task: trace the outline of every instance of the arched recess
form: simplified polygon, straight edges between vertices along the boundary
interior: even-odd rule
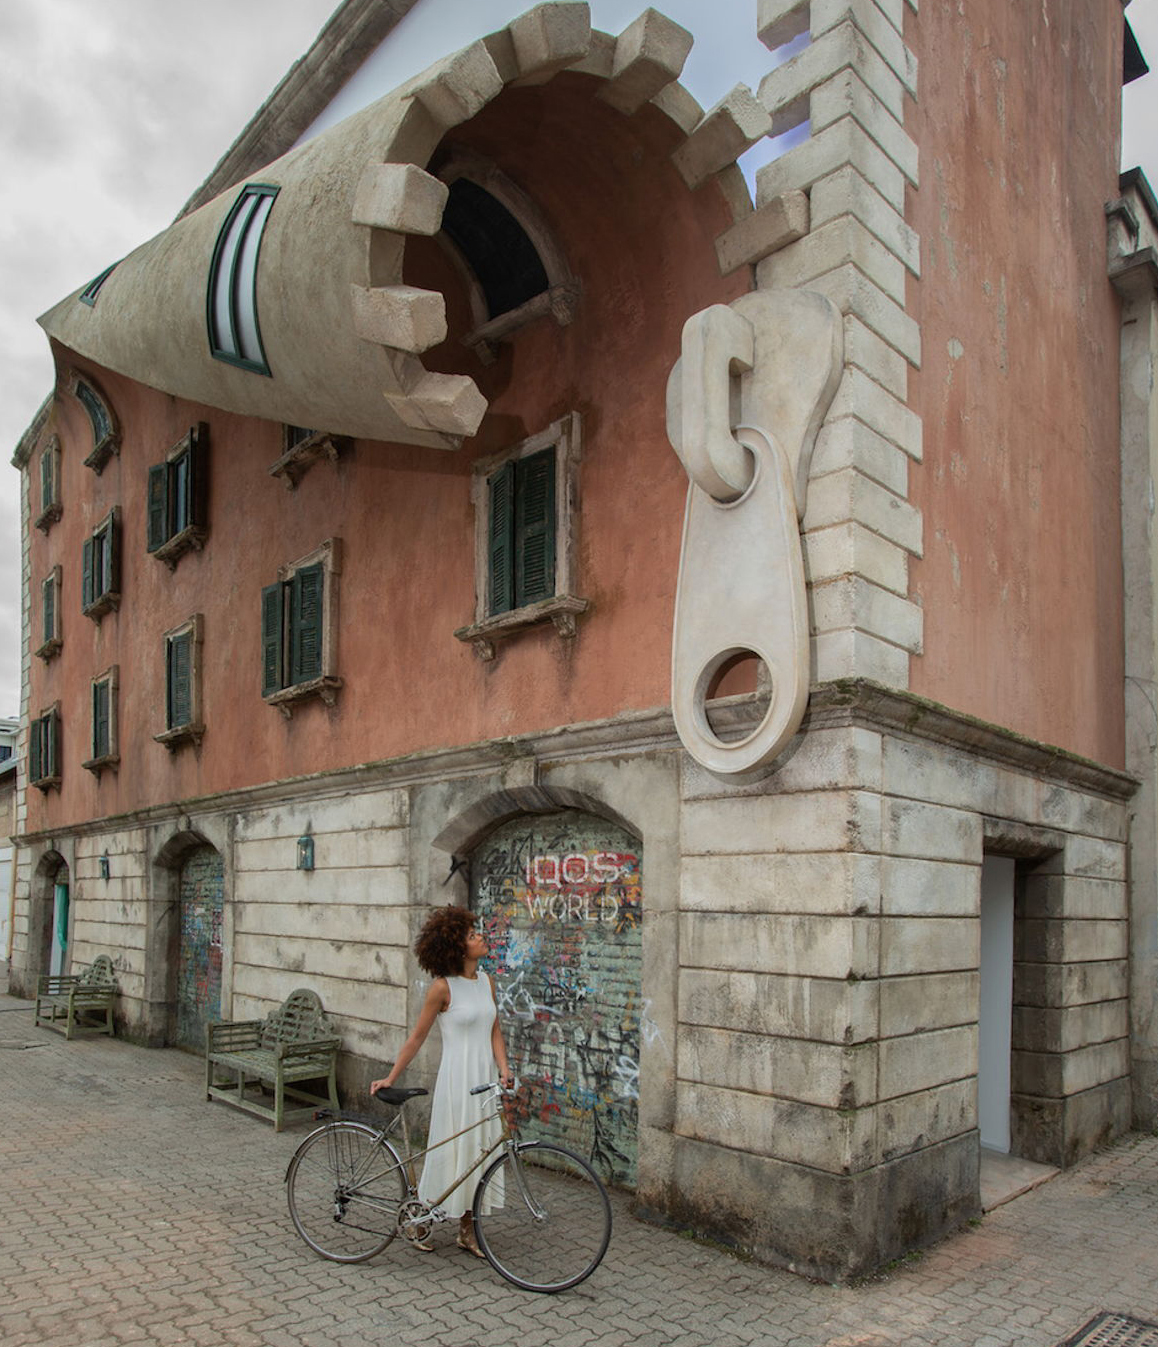
[[[221,1018],[227,947],[226,894],[226,868],[222,850],[201,830],[186,827],[170,836],[157,851],[154,862],[154,896],[159,915],[151,925],[151,981],[164,1006],[163,1025],[156,1025],[166,1043],[193,1051],[203,1051],[205,1021]]]
[[[50,849],[40,857],[34,869],[29,922],[29,973],[33,978],[41,972],[56,974],[69,972],[68,948],[71,925],[70,867],[62,853]]]
[[[637,831],[615,811],[581,792],[555,787],[523,787],[495,793],[464,812],[435,841],[455,853],[468,872],[469,903],[490,946],[485,966],[492,974],[512,1066],[521,1081],[517,1104],[522,1135],[558,1139],[590,1158],[608,1182],[634,1188],[637,1175],[644,907],[642,883],[642,846]]]

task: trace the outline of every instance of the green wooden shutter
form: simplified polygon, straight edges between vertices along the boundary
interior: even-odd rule
[[[266,695],[278,691],[284,686],[283,635],[283,588],[280,582],[262,589],[261,600],[262,676],[262,694]]]
[[[92,758],[100,758],[108,755],[110,751],[109,733],[110,727],[110,685],[107,679],[93,683]]]
[[[202,528],[207,527],[208,501],[208,425],[200,422],[191,432],[191,443],[189,453],[189,488],[186,524]]]
[[[55,638],[55,611],[56,605],[55,582],[55,574],[43,582],[42,591],[43,644]]]
[[[290,588],[290,602],[291,686],[321,677],[322,669],[324,567],[320,562],[297,571],[292,578]]]
[[[555,452],[550,449],[517,461],[515,529],[515,605],[520,607],[555,595]]]
[[[166,695],[166,729],[174,729],[189,725],[192,720],[192,690],[191,675],[192,633],[186,632],[168,639],[167,646]]]
[[[515,606],[514,527],[515,493],[515,462],[505,464],[488,478],[489,500],[489,527],[488,542],[489,580],[488,613],[492,615],[508,611]]]
[[[41,505],[42,511],[47,510],[55,501],[53,477],[53,451],[50,446],[43,451],[40,462],[41,474]]]
[[[92,606],[95,600],[94,581],[94,539],[90,537],[84,540],[82,555],[82,607],[85,611]]]
[[[45,776],[54,777],[59,776],[59,748],[60,721],[57,712],[52,711],[45,718],[44,732],[45,736],[44,750],[42,764]]]
[[[29,747],[29,781],[34,782],[41,780],[45,774],[43,768],[43,741],[44,717],[32,721],[30,726]]]
[[[168,520],[168,466],[165,462],[150,467],[148,471],[147,506],[147,551],[154,552],[169,539]]]
[[[110,519],[105,534],[104,578],[105,582],[102,594],[119,594],[121,586],[120,573],[120,523],[115,513]]]

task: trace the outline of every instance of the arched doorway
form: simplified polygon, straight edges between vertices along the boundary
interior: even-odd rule
[[[40,857],[35,867],[29,915],[28,946],[30,987],[35,988],[37,976],[42,973],[60,974],[69,972],[70,888],[70,870],[66,859],[57,851],[49,850]]]
[[[636,1173],[641,992],[642,895],[640,843],[624,829],[591,814],[569,810],[556,814],[518,817],[502,825],[476,848],[471,859],[471,906],[492,950],[486,964],[494,974],[499,1007],[514,1070],[524,1086],[520,1093],[521,1131],[525,1137],[549,1136],[589,1157],[608,1181],[633,1187]]]
[[[178,876],[178,906],[179,910],[174,1039],[176,1045],[198,1051],[204,1049],[206,1021],[220,1019],[221,1007],[222,942],[224,875],[222,857],[213,846],[197,845],[183,855]]]

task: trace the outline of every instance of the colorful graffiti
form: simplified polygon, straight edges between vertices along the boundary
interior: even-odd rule
[[[485,965],[494,975],[500,1012],[513,1066],[522,1083],[514,1110],[524,1137],[547,1136],[588,1155],[608,1180],[629,1187],[635,1183],[640,1038],[651,1023],[640,997],[642,902],[639,846],[627,832],[591,815],[576,813],[516,820],[503,826],[476,851],[471,861],[472,906],[491,949]]]
[[[200,1051],[204,1049],[206,1021],[220,1018],[223,929],[223,867],[221,855],[212,847],[204,846],[189,854],[181,867],[179,887],[179,943],[176,996],[176,1041],[178,1045]]]

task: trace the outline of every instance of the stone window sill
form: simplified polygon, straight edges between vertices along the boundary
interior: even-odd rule
[[[62,648],[62,641],[59,637],[54,637],[45,642],[34,652],[36,656],[47,662],[53,658]]]
[[[61,519],[63,511],[61,502],[54,502],[45,508],[37,517],[34,522],[34,526],[47,534],[53,524]]]
[[[337,694],[342,685],[342,679],[329,674],[265,695],[263,699],[268,705],[277,707],[288,720],[292,715],[292,703],[314,697],[319,697],[328,707],[336,704]]]
[[[453,634],[462,642],[472,644],[478,657],[485,661],[493,660],[496,654],[495,643],[529,627],[551,621],[562,639],[573,639],[578,628],[575,620],[589,608],[589,601],[572,595],[558,595],[530,605],[492,616],[472,625],[458,629]]]
[[[119,754],[111,753],[87,760],[82,763],[83,768],[93,773],[98,779],[102,771],[111,768],[115,770],[119,765],[120,760]]]
[[[285,452],[268,470],[271,475],[282,478],[287,489],[293,490],[313,464],[323,459],[336,463],[340,453],[350,442],[346,437],[332,435],[326,432],[317,432]]]
[[[154,551],[152,555],[167,565],[171,571],[175,569],[177,562],[182,555],[191,550],[202,550],[207,534],[207,529],[197,525],[190,525],[177,533]]]
[[[198,747],[205,732],[204,724],[198,723],[179,726],[153,736],[155,741],[164,745],[170,752],[174,752],[185,743],[191,743]]]

